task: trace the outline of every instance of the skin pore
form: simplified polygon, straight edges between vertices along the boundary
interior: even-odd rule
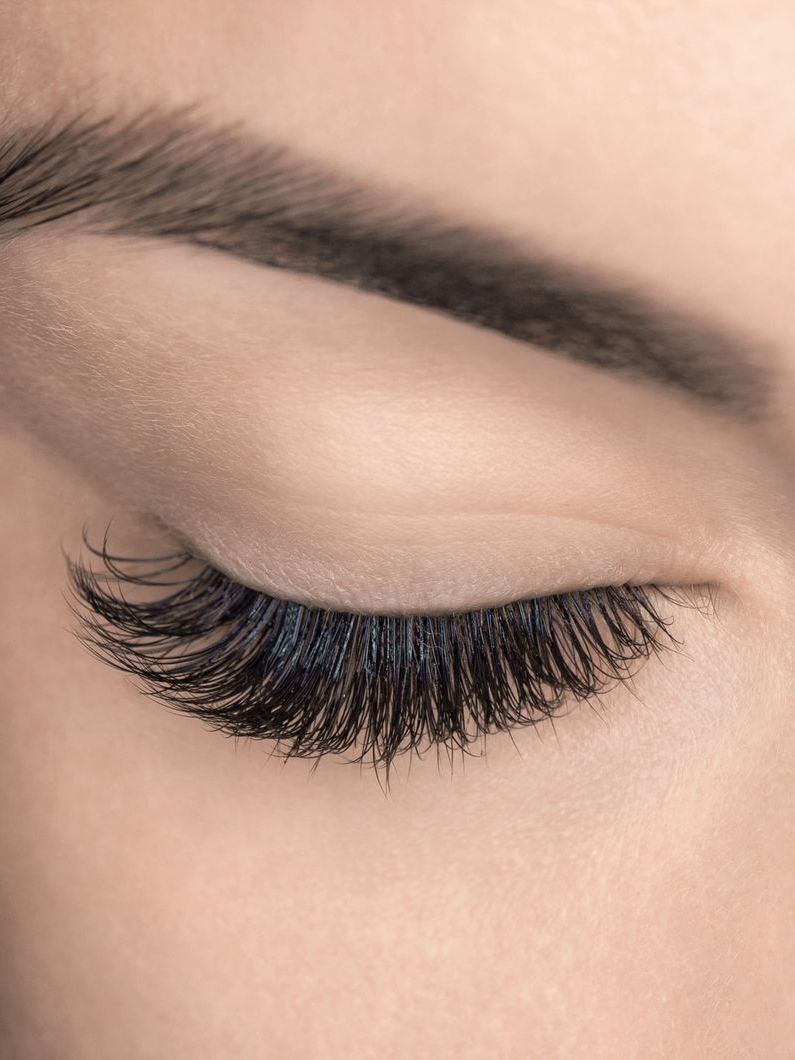
[[[716,402],[437,311],[326,278],[143,232],[107,234],[73,219],[17,232],[0,242],[0,570],[1,864],[0,1054],[29,1059],[264,1057],[786,1056],[795,1028],[788,988],[795,971],[792,691],[795,569],[792,468],[795,327],[791,301],[795,105],[790,69],[795,23],[787,5],[697,4],[557,4],[81,3],[0,5],[1,138],[45,124],[66,105],[121,117],[196,105],[213,128],[237,122],[257,142],[274,143],[465,227],[507,235],[523,253],[654,302],[668,318],[708,322],[726,341],[726,381],[740,359],[764,382],[762,402]],[[236,743],[168,710],[83,651],[73,635],[61,548],[76,554],[84,524],[101,534],[110,519],[122,551],[147,556],[183,543],[243,584],[318,606],[392,612],[460,609],[626,581],[711,586],[714,612],[669,607],[683,651],[645,661],[633,681],[545,726],[487,739],[483,757],[399,761],[386,798],[372,772],[333,759],[281,762],[264,745]]]

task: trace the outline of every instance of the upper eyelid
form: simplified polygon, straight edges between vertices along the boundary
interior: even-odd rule
[[[208,559],[184,544],[179,552],[156,557],[132,557],[112,554],[107,548],[108,536],[106,532],[101,548],[91,545],[85,527],[82,538],[84,546],[90,554],[100,559],[112,576],[119,576],[125,583],[156,587],[185,584],[192,579],[163,580],[144,575],[140,576],[124,570],[121,564],[138,564],[145,566],[162,562],[173,565],[162,568],[162,573],[179,570],[191,563],[200,564],[201,572],[211,572],[219,578],[223,578],[231,585],[257,595],[261,600],[300,607],[318,614],[336,614],[347,617],[358,615],[375,618],[389,618],[404,617],[429,620],[451,616],[461,617],[487,611],[495,612],[505,605],[501,604],[470,608],[455,608],[434,612],[405,612],[402,616],[395,612],[381,612],[367,609],[353,610],[342,608],[332,608],[293,599],[246,586],[221,570]],[[554,593],[545,593],[522,598],[522,602],[532,602],[560,594]],[[72,562],[64,551],[68,563]]]

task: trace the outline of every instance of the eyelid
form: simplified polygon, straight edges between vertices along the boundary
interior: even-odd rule
[[[714,580],[716,576],[708,554],[701,555],[694,537],[690,551],[684,552],[678,540],[663,533],[641,533],[611,520],[514,511],[416,515],[409,519],[369,518],[367,535],[362,532],[356,513],[344,512],[336,523],[334,513],[309,507],[298,512],[293,508],[243,531],[214,510],[194,534],[166,529],[191,554],[226,574],[231,580],[267,594],[330,610],[388,614],[432,614],[499,606],[513,600],[569,591],[588,584],[697,584]]]
[[[21,406],[48,433],[48,442],[111,488],[124,505],[184,531],[190,547],[238,581],[278,596],[338,609],[391,611],[469,608],[599,583],[708,581],[725,574],[708,563],[712,543],[732,538],[732,498],[722,489],[730,467],[732,482],[748,481],[757,469],[672,399],[641,401],[627,381],[599,378],[585,386],[579,366],[548,361],[506,339],[399,306],[374,305],[337,290],[305,291],[295,278],[282,275],[265,292],[261,275],[219,281],[213,262],[200,264],[189,255],[104,252],[92,245],[71,249],[68,261],[40,262],[44,271],[19,311],[53,319],[74,352],[59,352],[58,386],[50,392],[52,351],[19,329],[7,338],[25,352],[14,368]],[[131,288],[153,292],[146,309],[129,297]],[[671,527],[678,542],[660,538]]]
[[[519,602],[496,608],[440,616],[384,616],[330,612],[275,598],[235,584],[209,566],[185,580],[175,576],[193,557],[172,557],[154,568],[141,560],[112,556],[105,547],[91,551],[104,561],[100,573],[70,561],[69,569],[84,641],[97,656],[137,678],[144,689],[172,707],[238,737],[274,740],[284,755],[315,758],[328,753],[356,754],[354,758],[388,766],[397,754],[437,744],[464,750],[485,734],[533,724],[556,714],[567,699],[587,699],[632,676],[635,664],[677,643],[652,598],[669,594],[655,587],[613,586]],[[167,595],[135,601],[127,590],[159,586]]]

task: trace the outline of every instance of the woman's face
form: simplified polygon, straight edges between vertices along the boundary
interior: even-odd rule
[[[44,128],[50,154],[21,172],[0,148],[0,743],[3,983],[0,992],[0,1053],[16,1060],[310,1057],[783,1057],[791,1054],[795,965],[795,654],[795,317],[791,287],[795,268],[795,16],[789,3],[385,3],[34,0],[0,6],[0,141],[19,150]],[[472,757],[402,754],[388,774],[335,757],[283,761],[270,741],[232,740],[144,694],[75,639],[62,550],[78,556],[83,525],[100,537],[111,519],[123,553],[147,557],[183,545],[242,586],[323,609],[403,615],[464,611],[622,583],[690,587],[694,602],[660,601],[681,648],[653,653],[595,699],[573,700],[556,720],[488,736]],[[77,212],[54,221],[54,184]],[[73,131],[109,119],[81,145]],[[77,118],[59,150],[52,133]]]

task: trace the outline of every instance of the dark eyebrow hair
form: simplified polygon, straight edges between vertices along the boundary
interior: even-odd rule
[[[330,167],[312,163],[285,146],[258,142],[239,125],[217,125],[196,116],[195,107],[169,111],[146,110],[131,119],[58,117],[40,126],[0,136],[0,236],[9,236],[28,228],[58,222],[109,234],[162,238],[212,248],[267,266],[307,273],[441,312],[581,362],[664,384],[714,404],[754,416],[764,404],[768,373],[760,367],[754,343],[626,287],[595,278],[542,254],[533,255],[504,235],[442,217],[382,188],[370,188]]]

